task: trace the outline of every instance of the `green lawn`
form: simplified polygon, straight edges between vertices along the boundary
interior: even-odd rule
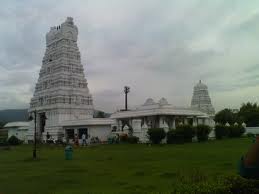
[[[64,147],[44,146],[40,147],[38,153],[39,159],[35,161],[31,160],[32,150],[31,145],[26,145],[14,147],[9,151],[4,150],[0,150],[0,194],[24,194],[53,193],[58,194],[101,193],[121,193],[168,192],[178,185],[179,182],[186,184],[193,179],[204,179],[213,181],[217,176],[227,174],[236,174],[238,162],[240,158],[247,150],[251,144],[251,139],[243,138],[241,139],[232,139],[217,141],[212,141],[205,143],[192,143],[181,145],[164,145],[160,146],[134,145],[125,144],[119,145],[101,145],[83,148],[74,149],[74,159],[71,161],[64,160]]]

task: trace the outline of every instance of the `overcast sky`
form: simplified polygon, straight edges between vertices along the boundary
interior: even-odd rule
[[[94,104],[97,109],[112,112],[124,104],[123,85],[129,85],[131,89],[129,96],[129,102],[130,106],[142,104],[146,98],[151,97],[158,101],[161,97],[167,98],[170,103],[177,106],[189,106],[191,101],[193,87],[200,79],[209,86],[209,91],[214,107],[219,110],[225,107],[238,108],[243,101],[259,102],[259,2],[255,0],[215,0],[211,1],[199,0],[84,0],[63,1],[45,0],[40,1],[28,0],[2,0],[0,10],[0,109],[19,108],[28,108],[38,76],[45,49],[45,35],[51,26],[60,25],[69,16],[73,17],[79,31],[78,43],[90,91],[94,98]]]

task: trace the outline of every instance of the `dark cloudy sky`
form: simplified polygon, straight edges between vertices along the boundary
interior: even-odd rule
[[[259,91],[259,2],[255,0],[215,0],[211,1],[199,0],[72,0],[44,0],[40,1],[28,0],[2,0],[0,10],[0,109],[15,108],[27,108],[37,79],[45,49],[45,35],[51,26],[59,25],[69,16],[73,17],[75,23],[79,29],[79,36],[78,43],[90,90],[93,95],[96,108],[111,112],[123,105],[123,86],[128,85],[132,88],[128,98],[131,106],[142,104],[146,98],[151,97],[158,101],[161,97],[167,98],[170,103],[177,106],[190,106],[193,87],[200,79],[208,85],[213,104],[217,111],[224,107],[238,108],[242,102],[250,101],[258,103]]]

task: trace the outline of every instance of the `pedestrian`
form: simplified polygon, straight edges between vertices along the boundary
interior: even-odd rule
[[[74,143],[76,146],[79,146],[79,139],[77,134],[75,134]]]
[[[51,136],[50,136],[49,132],[47,132],[46,137],[46,143],[49,143],[50,139]]]
[[[46,135],[47,140],[51,139],[50,138],[50,135],[48,131]]]
[[[82,145],[84,146],[85,145],[86,146],[87,145],[86,140],[86,134],[84,132],[82,135]]]

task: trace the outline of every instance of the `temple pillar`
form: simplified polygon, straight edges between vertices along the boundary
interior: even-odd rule
[[[197,118],[195,117],[193,117],[193,126],[197,126]]]
[[[175,118],[176,117],[173,117],[172,122],[172,129],[176,129]]]
[[[184,117],[184,125],[188,125],[188,121],[187,117]]]
[[[118,124],[119,122],[118,129],[120,131],[122,131],[122,121],[120,119],[119,121]]]
[[[167,125],[166,120],[164,116],[160,116],[159,119],[159,128],[163,128],[166,132],[169,130],[168,123]]]

